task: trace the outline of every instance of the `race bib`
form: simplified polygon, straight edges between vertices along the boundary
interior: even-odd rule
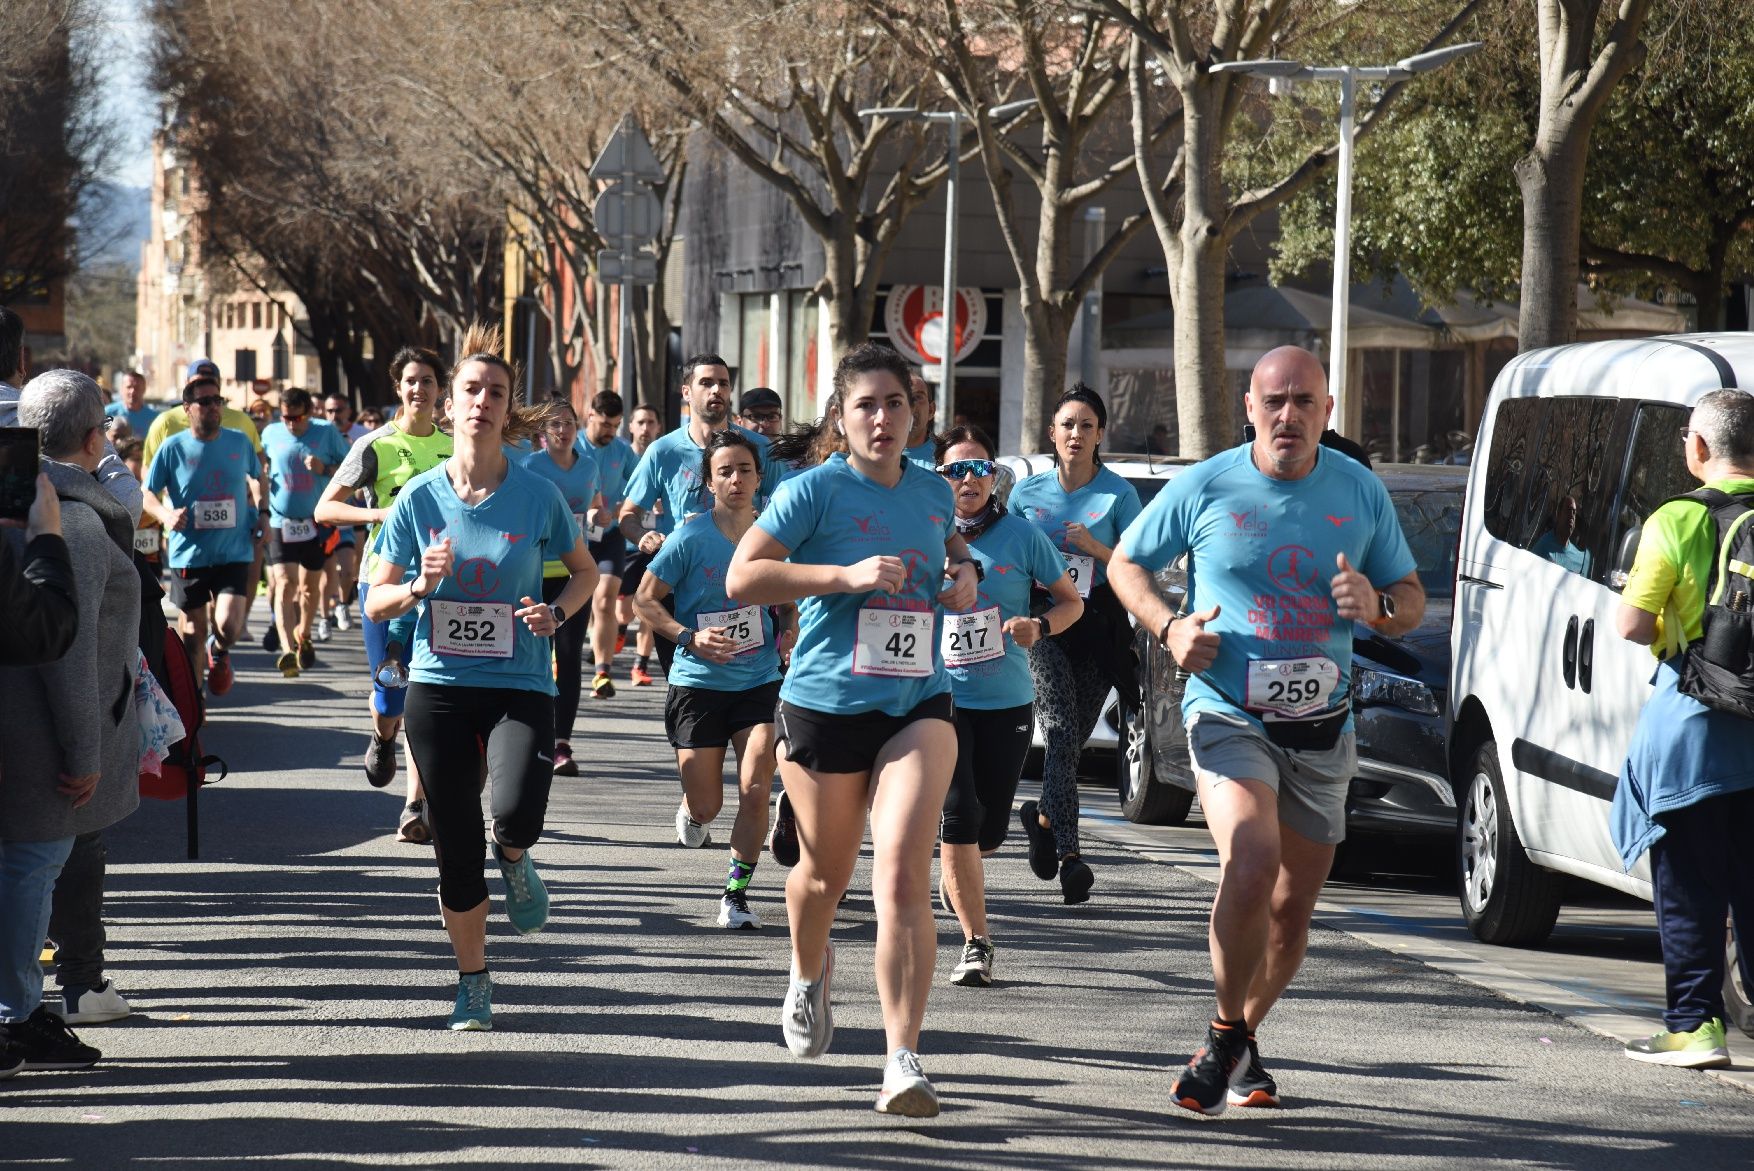
[[[435,654],[444,657],[509,659],[513,656],[514,638],[514,615],[511,603],[478,603],[435,599],[430,602],[431,620],[430,647]]]
[[[232,529],[237,525],[237,501],[233,498],[213,500],[196,500],[193,506],[193,527],[198,530]]]
[[[941,640],[941,648],[946,667],[964,667],[1000,658],[1005,654],[999,607],[993,607],[967,614],[948,614],[944,616]]]
[[[281,527],[282,541],[287,544],[298,543],[313,540],[317,537],[317,526],[313,519],[289,519],[283,521]]]
[[[724,612],[704,612],[698,615],[697,625],[699,629],[720,628],[733,643],[732,654],[739,655],[763,646],[763,627],[760,616],[760,607],[751,605]]]
[[[931,639],[934,619],[933,611],[908,611],[866,607],[859,611],[853,665],[853,674],[908,678],[929,677],[933,672]]]
[[[1250,661],[1247,665],[1245,707],[1251,711],[1276,714],[1283,717],[1296,718],[1327,710],[1340,678],[1339,665],[1324,656],[1311,656],[1300,658]]]
[[[1095,561],[1092,556],[1067,553],[1063,555],[1067,566],[1067,571],[1081,599],[1089,597],[1094,577]]]
[[[161,529],[155,526],[148,528],[138,528],[134,530],[133,541],[134,550],[144,556],[154,556],[160,551],[162,539]]]
[[[588,513],[574,513],[573,516],[577,532],[588,542],[596,542],[602,539],[606,531],[606,526],[592,526],[587,523]]]

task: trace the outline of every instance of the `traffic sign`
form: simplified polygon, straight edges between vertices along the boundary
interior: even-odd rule
[[[593,210],[596,226],[604,238],[615,242],[624,249],[633,249],[654,241],[662,229],[663,208],[658,197],[643,185],[618,180],[598,194]]]
[[[590,178],[600,181],[634,179],[647,183],[659,184],[665,182],[667,176],[650,143],[630,114],[625,114],[589,171]]]
[[[944,300],[940,286],[897,285],[890,288],[886,302],[885,324],[891,345],[908,361],[914,363],[936,363],[943,358],[945,326]],[[979,288],[964,287],[957,289],[954,337],[953,363],[965,362],[987,334],[986,298]],[[922,327],[933,317],[939,319],[926,343],[930,353],[921,347]]]
[[[598,253],[599,280],[604,283],[623,283],[642,286],[654,285],[657,280],[657,265],[655,256],[639,252],[627,253],[606,248]]]

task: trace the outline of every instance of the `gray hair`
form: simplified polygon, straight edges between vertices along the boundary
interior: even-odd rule
[[[19,425],[38,429],[42,453],[52,458],[62,457],[80,450],[93,429],[102,429],[104,421],[104,397],[93,379],[77,370],[55,369],[37,375],[23,388],[18,406]]]
[[[1718,389],[1703,395],[1694,406],[1689,425],[1704,441],[1712,457],[1729,460],[1739,465],[1754,463],[1754,395],[1735,389]]]

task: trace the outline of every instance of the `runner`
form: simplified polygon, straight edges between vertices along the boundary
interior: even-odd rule
[[[428,815],[436,840],[443,916],[460,972],[450,1029],[491,1029],[492,983],[484,955],[488,893],[483,877],[484,831],[480,799],[484,775],[491,790],[493,853],[506,884],[506,916],[519,933],[539,932],[548,918],[548,896],[528,852],[542,833],[552,772],[547,750],[553,742],[552,634],[590,599],[596,575],[565,502],[552,484],[508,459],[505,444],[537,434],[554,408],[515,406],[516,374],[501,357],[499,330],[477,326],[465,335],[449,388],[456,428],[455,453],[442,464],[405,483],[384,524],[365,604],[367,618],[383,624],[415,611],[416,627],[407,709],[410,750],[427,782]],[[544,561],[556,557],[567,565],[572,576],[553,605],[540,601]]]
[[[656,439],[642,455],[629,480],[619,516],[622,533],[642,553],[653,556],[672,532],[694,515],[711,508],[700,479],[704,449],[713,434],[730,427],[752,439],[765,460],[769,440],[730,422],[731,381],[728,367],[718,355],[702,354],[689,358],[682,366],[682,392],[689,409],[689,419],[682,426]],[[777,466],[764,466],[762,483],[756,492],[754,505],[759,512],[779,482]],[[666,641],[657,644],[658,657],[668,675],[675,648]],[[662,503],[650,526],[646,523],[647,511]]]
[[[592,605],[591,632],[593,659],[592,698],[611,699],[615,693],[612,678],[613,659],[625,642],[625,617],[618,615],[618,602],[628,551],[626,538],[615,524],[606,525],[590,543],[590,551],[598,567],[599,579]],[[625,492],[626,482],[639,458],[632,445],[617,436],[623,417],[623,400],[619,394],[606,390],[593,397],[585,425],[585,450],[596,462],[603,507],[612,518],[617,514]]]
[[[701,474],[713,501],[712,508],[678,528],[653,558],[635,600],[642,622],[679,647],[671,674],[665,714],[666,731],[677,756],[684,795],[676,813],[677,840],[689,849],[711,845],[710,825],[722,808],[727,744],[736,746],[739,769],[739,806],[731,834],[729,871],[721,897],[718,922],[721,927],[759,929],[762,920],[747,904],[747,892],[767,833],[769,804],[776,764],[773,720],[779,689],[781,651],[796,629],[796,608],[783,605],[779,631],[769,608],[739,603],[726,593],[726,572],[738,541],[755,521],[754,495],[761,478],[758,448],[745,436],[728,428],[710,437]],[[674,595],[674,615],[663,603]]]
[[[935,934],[929,893],[931,857],[956,752],[950,678],[937,652],[936,606],[965,611],[975,600],[979,567],[954,529],[952,496],[944,480],[905,458],[903,443],[911,422],[907,367],[892,350],[867,342],[840,359],[825,419],[848,448],[789,481],[739,544],[726,580],[728,591],[745,604],[772,605],[801,600],[801,635],[782,689],[776,724],[786,755],[781,767],[803,851],[786,884],[793,968],[782,1014],[782,1030],[793,1056],[812,1059],[826,1051],[834,1035],[829,990],[834,965],[830,934],[836,906],[851,877],[869,813],[874,850],[873,897],[878,917],[876,970],[889,1056],[878,1111],[926,1118],[938,1114],[938,1099],[915,1054],[935,961]]]
[[[1182,705],[1200,802],[1223,866],[1209,925],[1218,1007],[1205,1041],[1170,1090],[1176,1105],[1204,1114],[1221,1114],[1227,1105],[1278,1106],[1277,1085],[1261,1063],[1255,1032],[1295,974],[1305,954],[1309,919],[1345,827],[1345,803],[1356,763],[1349,690],[1354,621],[1366,621],[1391,638],[1418,626],[1426,599],[1392,502],[1380,479],[1358,462],[1318,446],[1332,404],[1320,364],[1306,351],[1282,346],[1257,363],[1245,401],[1258,438],[1195,465],[1171,480],[1122,539],[1109,568],[1115,589],[1134,616],[1190,675]],[[1189,613],[1174,614],[1156,589],[1152,575],[1185,552],[1191,557]]]
[[[1130,662],[1131,628],[1107,580],[1107,565],[1119,536],[1140,512],[1138,493],[1124,478],[1101,466],[1100,449],[1107,418],[1106,406],[1096,393],[1079,383],[1061,397],[1052,414],[1051,431],[1057,468],[1023,479],[1008,497],[1010,510],[1042,528],[1061,552],[1079,595],[1087,602],[1082,620],[1069,632],[1057,631],[1028,652],[1045,744],[1041,802],[1024,802],[1018,813],[1027,836],[1031,868],[1044,882],[1058,875],[1066,904],[1086,902],[1095,877],[1080,855],[1078,825],[1078,775],[1081,750],[1093,730],[1111,685],[1125,697],[1137,691]]]
[[[163,563],[163,529],[160,520],[145,508],[143,500],[143,507],[133,534],[133,548],[150,567],[155,578],[161,571]],[[117,454],[137,481],[145,483],[145,471],[142,461],[144,442],[142,438],[135,436],[123,440],[116,445]]]
[[[405,485],[417,475],[442,463],[452,452],[452,437],[435,426],[434,413],[441,397],[442,360],[430,350],[405,346],[391,360],[402,410],[393,424],[380,426],[355,443],[316,506],[316,519],[327,525],[372,525],[364,550],[362,569],[369,579],[360,585],[362,635],[373,680],[371,707],[374,729],[363,760],[367,779],[375,788],[387,786],[396,773],[395,741],[401,726],[406,694],[406,672],[412,649],[411,622],[392,624],[365,620],[364,601],[376,559],[373,551],[391,504]],[[418,766],[411,755],[398,840],[419,844],[430,839]],[[348,498],[362,489],[369,503],[364,507],[347,502]]]
[[[524,457],[522,466],[554,484],[561,491],[577,529],[577,538],[583,543],[590,532],[600,532],[605,526],[597,462],[574,446],[579,434],[575,412],[569,402],[554,400],[543,428],[544,446]],[[561,627],[553,637],[556,691],[552,723],[555,735],[552,762],[555,775],[576,776],[580,773],[572,752],[571,741],[581,690],[582,655],[587,626],[582,618]],[[557,558],[549,558],[543,565],[542,597],[545,602],[553,603],[570,581],[570,570]]]
[[[322,401],[322,411],[324,418],[341,433],[350,445],[374,428],[356,419],[352,403],[347,393],[337,390],[326,393]]]
[[[333,531],[314,520],[315,506],[329,479],[348,454],[347,445],[335,427],[311,418],[312,398],[308,391],[294,388],[281,393],[281,421],[269,425],[263,433],[270,487],[268,556],[271,604],[283,647],[276,664],[283,676],[291,679],[316,664],[310,636],[321,604],[321,584]]]
[[[966,943],[949,982],[979,988],[993,983],[994,953],[986,912],[983,857],[994,853],[1005,840],[1021,771],[1030,746],[1034,696],[1027,653],[1043,636],[1063,632],[1078,620],[1084,608],[1060,554],[1037,526],[1010,514],[993,493],[996,469],[992,441],[978,428],[960,424],[941,437],[938,472],[947,479],[955,496],[956,528],[983,570],[979,596],[970,612],[944,615],[940,649],[952,680],[957,738],[957,760],[945,806],[941,834],[941,900],[960,922]],[[1032,586],[1038,582],[1050,592],[1052,606],[1038,617],[1030,617]]]
[[[906,456],[929,470],[936,469],[938,440],[932,431],[936,413],[936,399],[932,388],[918,372],[910,372],[909,390],[913,421],[909,435]]]
[[[244,629],[248,599],[256,584],[249,576],[252,559],[266,536],[259,510],[261,467],[254,449],[242,433],[221,427],[221,396],[217,381],[198,375],[183,388],[184,411],[191,427],[166,439],[147,469],[143,506],[169,529],[170,598],[181,614],[180,632],[198,678],[205,664],[208,690],[215,696],[227,694],[234,679],[228,651]],[[207,603],[215,603],[214,629],[208,634]]]
[[[777,392],[767,387],[755,387],[743,392],[739,398],[737,420],[738,424],[747,430],[765,437],[771,441],[779,436],[784,431],[784,416],[783,403]]]
[[[129,370],[118,376],[119,385],[117,399],[105,406],[105,414],[110,418],[119,418],[127,423],[132,436],[143,440],[159,413],[158,409],[145,404],[146,380],[140,371]]]
[[[650,556],[630,544],[617,600],[618,625],[624,629],[634,616],[633,598]],[[629,442],[637,461],[661,432],[661,420],[655,408],[645,403],[634,409],[629,418]],[[636,662],[629,675],[634,686],[649,686],[654,682],[649,672],[650,662],[655,650],[655,639],[652,631],[642,623],[636,635]]]

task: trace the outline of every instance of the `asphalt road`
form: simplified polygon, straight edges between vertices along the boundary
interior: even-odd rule
[[[356,631],[318,649],[324,665],[284,682],[258,650],[238,653],[239,683],[215,705],[207,745],[231,763],[231,778],[202,795],[203,856],[183,859],[182,806],[153,803],[110,834],[110,972],[137,1009],[131,1021],[82,1031],[107,1057],[88,1073],[22,1075],[0,1086],[0,1163],[10,1166],[353,1165],[1016,1167],[1747,1167],[1754,1156],[1754,1096],[1715,1079],[1626,1062],[1612,1040],[1391,949],[1318,925],[1302,976],[1259,1035],[1288,1107],[1199,1120],[1165,1104],[1172,1073],[1199,1039],[1211,1010],[1204,922],[1212,887],[1162,836],[1096,825],[1086,850],[1099,881],[1091,903],[1070,909],[1029,873],[1016,837],[989,867],[1000,982],[990,990],[935,988],[921,1054],[945,1104],[941,1118],[917,1123],[873,1114],[884,1046],[872,975],[868,857],[838,923],[835,1050],[819,1063],[790,1060],[777,1029],[787,958],[780,868],[768,861],[756,875],[752,902],[769,923],[762,933],[726,933],[714,925],[725,851],[679,848],[670,825],[678,794],[660,724],[661,686],[585,704],[580,751],[588,776],[558,782],[538,860],[555,900],[548,930],[518,938],[496,913],[489,928],[497,1007],[492,1034],[452,1034],[443,1028],[455,980],[438,918],[431,850],[392,841],[398,797],[367,788],[356,764],[365,739],[363,668]],[[940,976],[954,963],[959,932],[941,915]]]

